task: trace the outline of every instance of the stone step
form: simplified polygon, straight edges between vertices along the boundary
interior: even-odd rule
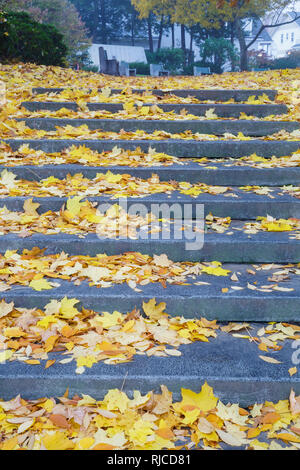
[[[242,101],[247,101],[250,96],[255,96],[256,99],[264,94],[268,96],[270,100],[274,101],[277,95],[277,91],[265,89],[258,90],[252,89],[249,90],[245,89],[234,90],[226,89],[171,89],[165,90],[153,89],[149,90],[141,89],[132,89],[132,93],[142,93],[150,91],[153,95],[160,96],[171,94],[181,97],[185,97],[192,96],[200,100],[206,101],[207,100],[224,102],[232,99],[237,102]],[[38,87],[32,89],[33,94],[62,93],[66,88],[52,88]],[[119,89],[112,89],[110,93],[115,94],[122,93],[123,90]],[[78,88],[74,87],[74,91]],[[102,92],[100,88],[98,92]],[[67,88],[72,89],[72,87]]]
[[[245,120],[160,120],[129,119],[127,120],[117,119],[74,119],[52,118],[21,118],[17,121],[25,122],[29,128],[50,131],[55,131],[57,126],[61,127],[70,126],[77,127],[85,125],[92,130],[101,130],[107,132],[119,132],[123,130],[127,132],[134,132],[137,130],[142,130],[151,133],[157,130],[172,133],[181,133],[187,131],[194,133],[207,134],[218,136],[228,133],[236,135],[241,132],[246,136],[258,137],[271,135],[282,130],[290,132],[300,129],[300,125],[298,122],[284,121],[267,121]]]
[[[68,364],[60,364],[59,361],[67,356],[50,353],[49,357],[57,359],[56,363],[46,370],[44,363],[35,366],[15,361],[0,365],[0,397],[8,401],[21,392],[23,399],[38,399],[45,396],[63,396],[68,386],[70,397],[83,393],[101,400],[109,389],[120,389],[130,395],[135,389],[144,394],[152,390],[160,393],[160,385],[164,384],[172,391],[174,400],[181,401],[180,388],[188,388],[198,393],[206,380],[214,390],[214,394],[224,402],[237,403],[243,407],[272,400],[276,402],[289,396],[292,387],[298,396],[300,392],[300,374],[289,377],[288,368],[293,367],[292,354],[296,351],[288,344],[280,351],[271,355],[283,363],[271,364],[259,359],[260,351],[255,343],[220,332],[217,337],[206,342],[198,342],[180,347],[182,355],[178,357],[155,357],[135,356],[132,362],[114,365],[98,363],[89,368],[81,375],[76,374],[74,361]]]
[[[205,234],[199,233],[195,234],[191,229],[186,229],[182,232],[178,226],[178,239],[175,239],[173,231],[153,235],[143,232],[143,238],[134,239],[126,238],[106,238],[93,234],[89,234],[84,238],[80,238],[76,235],[62,233],[50,235],[34,234],[25,238],[21,238],[16,234],[11,233],[0,237],[0,253],[4,254],[7,249],[16,250],[31,249],[35,247],[46,248],[45,254],[49,254],[65,252],[70,255],[86,255],[95,256],[99,253],[105,253],[110,256],[134,251],[151,256],[165,254],[174,261],[208,262],[217,260],[223,263],[300,263],[300,229],[298,234],[299,239],[295,239],[295,232],[265,232],[261,231],[255,234],[248,234],[238,230],[244,226],[244,222],[233,221],[225,233],[217,233],[209,229]]]
[[[53,299],[60,300],[65,297],[78,299],[85,308],[92,309],[96,311],[113,311],[128,312],[135,308],[141,309],[143,303],[155,298],[157,303],[166,302],[166,311],[172,316],[183,316],[187,318],[204,317],[210,320],[227,321],[282,322],[299,322],[300,296],[300,289],[299,274],[289,273],[287,279],[281,282],[273,280],[274,273],[282,273],[285,265],[275,265],[229,264],[225,263],[221,267],[237,274],[238,282],[231,280],[232,273],[226,276],[216,276],[203,273],[201,276],[188,277],[184,285],[167,284],[165,288],[160,282],[142,286],[137,284],[138,291],[134,290],[125,283],[103,288],[89,285],[85,279],[79,286],[68,280],[57,279],[52,277],[49,280],[60,285],[48,290],[37,291],[27,286],[12,285],[10,289],[4,292],[0,291],[0,299],[4,299],[8,302],[14,302],[16,307],[33,308],[42,308]],[[295,270],[299,272],[299,265],[293,265]],[[285,291],[273,289],[277,285]],[[265,269],[257,270],[262,265]],[[273,286],[268,289],[264,286]],[[241,290],[235,289],[242,286]]]
[[[212,185],[260,185],[264,186],[299,185],[300,177],[300,167],[264,168],[258,168],[247,166],[239,166],[234,164],[234,160],[221,163],[216,160],[200,166],[197,162],[189,161],[184,165],[176,164],[169,166],[137,167],[115,166],[99,166],[95,167],[76,164],[58,164],[38,166],[29,165],[25,166],[6,167],[0,164],[0,174],[5,168],[16,174],[18,178],[29,180],[38,180],[47,178],[51,175],[57,178],[64,178],[69,174],[73,175],[77,173],[81,173],[86,177],[92,179],[96,177],[97,173],[105,173],[109,171],[116,174],[130,174],[134,177],[145,179],[150,178],[154,173],[159,175],[160,181],[187,181],[191,183],[196,183],[200,181]]]
[[[28,144],[31,148],[42,150],[49,153],[59,152],[73,145],[83,145],[99,152],[110,151],[116,146],[125,149],[134,150],[139,146],[143,152],[148,152],[150,148],[154,148],[158,152],[184,158],[200,158],[204,157],[221,158],[228,156],[237,158],[250,155],[254,153],[263,157],[282,156],[288,155],[300,149],[300,140],[281,140],[283,141],[254,139],[252,140],[214,140],[210,141],[206,140],[202,141],[174,139],[156,140],[108,140],[66,139],[2,139],[3,142],[11,146],[12,150],[14,151],[24,144]]]
[[[273,188],[272,197],[265,195],[258,195],[252,192],[248,192],[233,188],[231,192],[237,195],[238,197],[225,196],[224,194],[211,194],[203,193],[196,197],[191,197],[187,195],[181,194],[175,191],[169,196],[165,194],[153,194],[143,198],[112,198],[108,196],[95,196],[82,198],[101,205],[114,204],[118,203],[125,209],[135,213],[140,210],[150,211],[159,217],[167,218],[173,218],[182,220],[182,217],[191,218],[198,217],[203,205],[205,215],[211,213],[215,216],[220,217],[230,217],[237,220],[256,220],[257,217],[269,215],[276,218],[300,218],[300,199],[287,194],[283,195],[278,194],[280,188]],[[39,211],[45,212],[49,210],[55,211],[59,211],[64,203],[67,201],[67,197],[54,197],[32,197],[33,201],[40,204]],[[24,203],[30,196],[9,196],[0,198],[0,207],[6,206],[8,210],[15,211],[22,211]]]
[[[166,112],[174,111],[177,114],[184,110],[185,110],[190,114],[198,116],[204,116],[207,111],[214,109],[214,113],[219,117],[227,118],[230,117],[239,118],[241,113],[251,116],[255,116],[260,118],[272,115],[278,115],[287,113],[288,109],[286,105],[272,104],[262,104],[258,105],[246,104],[170,104],[158,103],[159,108]],[[32,102],[23,102],[22,106],[28,110],[33,112],[43,110],[56,111],[64,108],[79,112],[80,108],[75,102]],[[99,111],[104,110],[112,113],[116,113],[124,109],[122,103],[87,103],[87,106],[90,111]],[[145,103],[143,106],[153,106],[154,104]]]

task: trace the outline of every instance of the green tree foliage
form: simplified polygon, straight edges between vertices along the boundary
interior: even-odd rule
[[[25,62],[31,62],[46,65],[64,65],[65,58],[67,54],[67,48],[63,41],[63,36],[55,27],[46,24],[42,25],[31,18],[27,13],[21,12],[10,12],[6,13],[2,12],[0,15],[0,60],[4,62],[14,60],[19,60]]]
[[[237,58],[237,52],[234,47],[230,41],[221,37],[210,37],[200,44],[200,48],[202,60],[204,66],[209,66],[213,73],[221,73],[224,65],[228,60],[232,63],[236,62]]]

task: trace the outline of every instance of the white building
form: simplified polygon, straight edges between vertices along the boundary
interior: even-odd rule
[[[253,45],[249,48],[250,50],[263,51],[271,58],[277,58],[286,56],[290,50],[296,49],[300,49],[300,17],[299,19],[289,24],[265,29],[258,38]],[[261,25],[260,20],[256,22],[251,19],[245,27],[245,29],[249,34],[245,43],[249,43],[254,36],[255,36]],[[286,12],[279,19],[278,23],[289,21],[296,16],[300,16],[300,12]],[[265,23],[270,24],[271,19],[265,18]]]
[[[300,18],[292,23],[274,28],[269,28],[268,32],[272,39],[272,43],[271,54],[274,57],[281,57],[286,56],[288,52],[297,46],[300,48]],[[295,13],[288,13],[280,19],[282,22],[287,21],[295,17]],[[300,16],[300,12],[296,12],[296,16]]]

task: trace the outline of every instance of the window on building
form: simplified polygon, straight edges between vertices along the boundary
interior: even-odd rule
[[[281,43],[285,42],[284,41],[284,36],[285,35],[281,34]]]
[[[289,33],[286,33],[286,38],[288,41],[289,37]]]
[[[292,32],[291,35],[291,42],[294,42],[294,32]]]

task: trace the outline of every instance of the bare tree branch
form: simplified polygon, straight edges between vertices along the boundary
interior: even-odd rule
[[[270,25],[262,25],[253,39],[246,45],[246,49],[248,49],[257,39],[264,29],[268,28],[272,28],[281,26],[293,23],[294,22],[299,19],[300,19],[300,15],[296,16],[295,17],[295,18],[291,20],[284,22],[276,24]]]

